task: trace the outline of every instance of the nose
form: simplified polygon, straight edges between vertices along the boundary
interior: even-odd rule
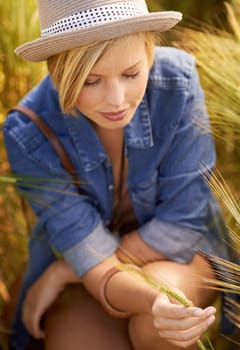
[[[124,87],[122,83],[118,81],[114,81],[110,83],[109,82],[106,92],[106,99],[109,104],[114,107],[119,107],[123,105],[124,103],[125,95],[125,91]]]

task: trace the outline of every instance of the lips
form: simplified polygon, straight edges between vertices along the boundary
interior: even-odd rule
[[[125,117],[127,113],[127,109],[123,109],[125,110],[121,110],[116,112],[101,112],[101,115],[105,118],[112,121],[118,121],[124,119],[124,117]]]

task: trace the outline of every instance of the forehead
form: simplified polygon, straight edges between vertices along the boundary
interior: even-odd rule
[[[91,74],[97,73],[101,71],[119,70],[123,71],[135,65],[147,61],[147,55],[145,47],[145,42],[142,37],[134,36],[130,36],[117,41],[101,56],[97,62],[93,67],[90,73]]]

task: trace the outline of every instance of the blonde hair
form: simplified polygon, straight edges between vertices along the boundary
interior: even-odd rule
[[[154,55],[155,35],[150,32],[141,32],[135,34],[127,35],[122,37],[88,45],[72,49],[53,56],[48,59],[48,68],[54,84],[58,91],[60,104],[63,112],[67,114],[76,114],[75,109],[80,91],[90,72],[93,67],[109,48],[111,48],[114,44],[124,40],[127,45],[131,45],[132,39],[134,37],[142,38],[144,40],[150,68],[154,59]]]

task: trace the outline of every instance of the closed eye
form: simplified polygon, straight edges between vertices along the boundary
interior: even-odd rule
[[[98,79],[94,81],[86,81],[84,82],[84,86],[89,87],[93,87],[99,84],[100,83],[100,79]]]
[[[98,80],[91,81],[87,81],[87,79],[84,83],[84,86],[88,87],[92,87],[96,86],[100,83],[101,79],[96,79]],[[124,77],[128,79],[132,79],[136,78],[139,74],[139,72],[135,72],[137,73],[129,74],[123,74]]]
[[[133,79],[136,78],[139,74],[139,72],[137,72],[133,74],[125,74],[123,75],[127,78]]]

